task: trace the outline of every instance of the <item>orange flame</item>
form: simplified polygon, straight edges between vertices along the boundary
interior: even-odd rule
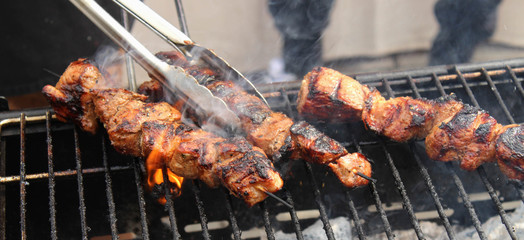
[[[150,191],[156,185],[161,185],[165,180],[164,173],[167,173],[168,187],[171,197],[178,197],[181,193],[181,189],[184,178],[177,175],[167,168],[163,161],[162,156],[159,145],[162,142],[163,136],[159,137],[147,159],[146,158],[147,185]],[[158,203],[164,204],[168,201],[163,197],[158,199]]]

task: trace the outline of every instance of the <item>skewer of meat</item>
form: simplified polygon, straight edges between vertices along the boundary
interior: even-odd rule
[[[426,151],[430,158],[440,161],[460,161],[461,168],[471,171],[477,168],[484,163],[496,160],[502,172],[512,179],[524,180],[524,124],[503,126],[487,113],[481,109],[462,103],[452,94],[434,100],[424,99],[414,99],[410,97],[398,97],[385,100],[378,91],[361,84],[350,77],[328,68],[319,67],[314,69],[304,77],[298,97],[298,111],[304,117],[327,121],[349,121],[362,120],[368,128],[395,141],[404,142],[413,139],[425,139]]]
[[[274,112],[259,98],[250,94],[212,69],[199,65],[189,63],[183,55],[177,52],[161,52],[156,55],[170,64],[180,66],[197,79],[199,83],[207,87],[216,97],[221,98],[240,119],[242,127],[246,134],[246,138],[254,145],[259,147],[270,157],[274,160],[280,159],[282,156],[286,155],[293,159],[301,158],[312,163],[328,165],[346,187],[354,187],[368,184],[371,179],[371,166],[364,155],[357,153],[350,153],[339,143],[316,129],[305,121],[295,123],[283,113]]]
[[[155,163],[159,168],[166,166],[174,173],[180,176],[192,179],[200,179],[211,187],[216,187],[222,184],[235,196],[245,201],[247,205],[251,206],[267,198],[266,192],[272,193],[280,190],[284,183],[274,168],[271,162],[260,148],[252,146],[245,138],[239,137],[225,139],[200,129],[187,126],[180,122],[181,116],[180,112],[165,102],[157,103],[146,103],[146,96],[123,89],[102,89],[101,84],[104,80],[97,68],[83,58],[72,63],[66,70],[55,87],[48,85],[44,87],[43,92],[55,110],[57,118],[63,121],[70,120],[79,125],[82,129],[91,133],[95,133],[99,119],[107,131],[112,144],[118,152],[133,156],[146,157],[154,150],[159,157]]]

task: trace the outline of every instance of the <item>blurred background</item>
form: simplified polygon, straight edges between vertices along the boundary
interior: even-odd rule
[[[320,47],[320,59],[317,64],[334,68],[346,74],[403,70],[421,68],[429,65],[431,50],[435,40],[444,27],[435,12],[451,12],[456,16],[444,16],[453,24],[471,16],[481,16],[482,28],[488,28],[489,34],[480,38],[476,35],[470,35],[471,44],[461,43],[457,51],[471,45],[473,52],[466,62],[481,62],[524,57],[524,16],[520,13],[524,6],[524,2],[517,0],[489,1],[485,0],[439,1],[448,3],[436,8],[437,0],[428,1],[349,0],[328,2],[325,28],[320,28],[316,42]],[[68,1],[10,1],[1,23],[6,32],[2,36],[2,77],[0,88],[0,95],[8,98],[11,109],[34,107],[46,105],[39,90],[46,84],[54,84],[70,62],[82,57],[93,58],[97,56],[103,59],[110,55],[119,53],[112,50],[114,46],[103,34]],[[288,74],[283,57],[284,34],[275,26],[276,14],[269,9],[270,1],[264,0],[243,1],[239,0],[217,1],[207,0],[183,1],[191,39],[202,45],[211,49],[258,84],[276,81],[301,79],[301,74]],[[172,49],[140,23],[135,22],[131,33],[153,52]],[[175,25],[179,26],[174,1],[146,0],[145,3]],[[111,1],[97,1],[117,19],[121,20],[121,13]],[[147,74],[137,66],[137,78],[139,82],[148,80]],[[315,6],[309,6],[303,14],[315,19]],[[290,15],[286,12],[279,12],[281,20]],[[438,64],[456,64],[452,60],[438,62]],[[286,1],[298,6],[305,1]],[[487,5],[486,9],[478,9],[479,3]],[[307,21],[301,25],[306,29],[308,25]],[[467,26],[464,35],[470,32]],[[271,1],[273,5],[280,1]],[[448,2],[463,2],[458,4]]]

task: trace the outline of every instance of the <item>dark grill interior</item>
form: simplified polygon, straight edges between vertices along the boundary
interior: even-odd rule
[[[289,237],[304,239],[319,219],[322,227],[312,230],[328,239],[342,238],[340,232],[347,231],[361,239],[372,238],[401,238],[400,231],[413,234],[420,239],[432,238],[425,225],[431,223],[443,228],[449,239],[458,239],[460,230],[473,226],[481,239],[487,239],[488,232],[481,225],[491,217],[498,216],[512,239],[517,239],[513,224],[508,216],[524,199],[521,183],[508,181],[493,163],[487,164],[472,172],[461,171],[456,163],[435,162],[427,158],[422,140],[402,144],[389,141],[366,131],[361,123],[349,124],[335,124],[313,123],[318,127],[344,144],[349,150],[362,152],[374,161],[373,176],[378,182],[356,189],[345,189],[327,168],[299,161],[278,163],[278,167],[291,169],[284,177],[285,187],[278,195],[293,205],[292,210],[271,198],[249,209],[242,202],[228,194],[224,188],[210,189],[197,181],[185,180],[180,198],[169,199],[164,207],[155,198],[170,186],[164,185],[152,193],[143,188],[144,169],[141,160],[120,155],[113,150],[104,134],[93,136],[80,131],[70,124],[65,124],[52,119],[52,113],[45,109],[0,113],[0,177],[0,230],[2,239],[36,239],[40,238],[63,239],[89,239],[102,236],[115,239],[161,239],[262,238],[272,239]],[[453,92],[464,102],[484,108],[502,124],[524,123],[524,91],[521,85],[524,75],[524,59],[488,63],[428,68],[411,71],[369,74],[355,76],[361,83],[378,88],[387,97],[407,96],[433,98]],[[258,86],[274,110],[284,112],[298,120],[295,103],[300,82]]]

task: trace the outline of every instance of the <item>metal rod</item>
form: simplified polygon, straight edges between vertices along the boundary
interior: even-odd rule
[[[26,164],[25,155],[25,149],[26,151],[25,142],[26,142],[25,129],[26,122],[25,121],[25,114],[21,112],[20,119],[20,181],[20,221],[21,239],[23,240],[27,239],[26,228],[26,186],[27,182],[25,181],[26,173],[26,169],[25,162]]]
[[[137,158],[133,158],[133,165],[135,180],[136,187],[137,189],[138,201],[140,212],[140,221],[142,229],[142,239],[147,240],[149,240],[149,231],[147,222],[146,205],[142,184],[141,173],[138,161],[141,159]]]
[[[49,173],[39,173],[35,174],[27,174],[25,179],[26,181],[31,180],[46,179],[50,177]],[[63,171],[54,172],[54,177],[65,177],[74,176],[78,174],[77,170],[65,170]],[[14,176],[0,177],[0,183],[12,183],[21,181],[19,175]],[[101,167],[96,168],[82,169],[81,172],[82,174],[86,174],[88,175],[98,173],[102,173],[106,170]],[[119,171],[128,170],[133,167],[127,166],[113,166],[115,167],[110,167],[110,171]]]
[[[482,70],[481,70],[484,75],[484,77],[489,84],[490,87],[497,100],[497,101],[501,107],[504,113],[510,122],[512,124],[516,123],[515,122],[509,111],[500,94],[496,86],[489,75],[487,73],[486,69],[482,68]]]
[[[293,227],[294,227],[297,240],[302,240],[304,239],[299,221],[296,211],[296,210],[294,207],[294,203],[291,195],[289,191],[286,190],[288,189],[284,189],[286,196],[287,202],[292,206],[289,210],[290,215],[293,223]]]
[[[0,186],[0,240],[6,240],[7,235],[6,230],[6,218],[7,220],[6,213],[6,187],[4,183],[1,183]],[[5,139],[1,136],[2,129],[2,125],[0,125],[0,177],[4,177],[6,174],[6,143]]]
[[[488,238],[482,228],[480,221],[472,204],[465,190],[461,180],[460,179],[457,175],[454,168],[453,167],[451,162],[446,162],[445,164],[447,168],[452,174],[451,174],[459,193],[459,195],[463,201],[463,203],[467,210],[471,218],[473,224],[480,238],[480,239],[485,240]]]
[[[381,146],[383,150],[386,155],[386,158],[391,170],[395,180],[396,185],[398,190],[401,195],[404,207],[408,213],[410,217],[411,223],[412,224],[416,234],[419,239],[426,239],[422,231],[417,218],[414,212],[413,207],[409,198],[408,195],[397,168],[396,167],[391,156],[384,143],[382,143]]]
[[[77,127],[75,127],[74,130],[75,155],[76,163],[77,177],[77,181],[79,201],[79,208],[81,220],[82,239],[87,240],[89,235],[87,234],[88,230],[86,219],[86,208],[84,194],[83,177],[82,170],[81,153],[79,140],[78,131],[79,131]]]
[[[360,240],[364,240],[367,239],[364,232],[362,225],[360,222],[360,218],[359,217],[358,212],[351,197],[351,195],[349,191],[346,191],[346,197],[348,202],[348,206],[358,235]]]
[[[313,192],[315,196],[315,200],[319,209],[320,214],[320,218],[323,223],[326,234],[328,239],[335,239],[333,231],[328,218],[325,205],[322,200],[321,198],[321,194],[317,183],[313,175],[312,167],[311,167],[310,163],[304,161],[305,166],[311,182],[313,188]]]
[[[515,235],[513,224],[508,218],[506,213],[496,193],[491,184],[490,184],[485,171],[484,168],[479,168],[478,170],[482,180],[492,200],[495,204],[502,222],[505,226],[511,238],[511,239],[515,240],[519,238]]]
[[[124,55],[128,80],[129,88],[133,92],[137,90],[137,86],[136,79],[135,70],[132,59],[131,55],[126,52],[125,51]],[[128,14],[124,9],[121,9],[122,23],[122,24],[127,31],[130,31],[130,24]]]
[[[444,212],[444,209],[441,202],[440,203],[440,198],[437,193],[434,185],[425,166],[423,164],[419,156],[415,152],[414,142],[409,142],[409,146],[413,156],[420,170],[419,170],[430,193],[436,206],[437,212],[445,228],[449,238],[452,240],[456,238],[455,234],[452,228],[448,218]],[[417,99],[422,98],[415,83],[412,77],[408,75],[408,81],[411,88]]]
[[[404,207],[407,211],[410,217],[411,222],[414,228],[416,234],[419,239],[426,239],[421,229],[417,218],[414,212],[413,207],[409,198],[403,182],[397,168],[396,167],[391,156],[386,146],[381,140],[380,144],[383,150],[386,155],[387,160],[393,175],[395,179],[395,182],[400,193],[403,201]],[[386,78],[384,77],[383,82],[387,92],[391,99],[395,97],[395,95],[393,91]]]
[[[372,181],[369,186],[370,188],[375,201],[375,205],[378,212],[380,213],[381,219],[384,225],[384,229],[388,238],[389,239],[393,239],[395,238],[393,233],[392,232],[391,226],[388,220],[387,215],[382,205],[382,202],[378,193],[376,183]],[[354,135],[352,138],[354,144],[356,148],[359,153],[362,153],[362,149],[360,145],[358,143]]]
[[[193,180],[192,183],[192,189],[194,194],[195,200],[196,205],[199,213],[200,221],[202,229],[202,234],[203,238],[207,240],[211,239],[211,236],[209,232],[207,214],[206,216],[203,202],[200,197],[200,190],[197,181]]]
[[[46,113],[46,132],[47,142],[48,164],[48,172],[49,176],[48,180],[49,196],[49,200],[50,218],[49,218],[51,226],[51,238],[54,240],[58,239],[57,234],[56,211],[55,188],[54,162],[53,149],[53,145],[51,131],[51,114],[48,110]]]
[[[491,198],[493,202],[497,208],[502,221],[506,227],[511,238],[516,240],[516,236],[513,231],[513,227],[506,215],[501,203],[493,189],[492,185],[489,181],[486,174],[483,166],[478,166],[477,171]],[[480,106],[469,86],[467,84],[465,79],[462,75],[460,71],[456,67],[454,68],[470,99],[473,103],[475,107],[480,107]],[[485,78],[488,83],[491,79],[484,68],[482,72],[486,78]],[[507,108],[502,100],[500,103],[502,107],[507,109]],[[493,85],[492,90],[496,90],[495,86]]]
[[[173,186],[169,179],[167,168],[163,167],[162,170],[163,181],[164,197],[166,201],[165,205],[165,209],[168,211],[170,223],[170,228],[172,232],[173,236],[173,239],[181,239],[181,237],[179,233],[177,225],[176,218],[171,190]]]
[[[481,240],[487,239],[486,235],[483,230],[481,226],[480,221],[470,200],[463,186],[462,182],[453,168],[451,162],[444,163],[445,164],[458,190],[459,195],[462,199],[465,206],[471,218],[473,224]],[[446,94],[439,80],[437,78],[434,82],[439,91],[442,96],[445,96]],[[464,80],[462,84],[466,83],[463,77],[460,77]],[[469,89],[467,85],[462,85],[468,89]],[[461,72],[457,72],[458,75]],[[459,70],[454,67],[457,71]]]
[[[232,206],[232,198],[230,193],[229,195],[229,191],[225,188],[221,188],[225,191],[223,191],[224,195],[226,198],[226,207],[228,214],[230,222],[233,232],[233,238],[236,240],[240,240],[241,238],[241,231],[238,225],[237,220],[234,213]]]
[[[524,98],[524,90],[515,73],[515,70],[508,65],[506,65],[506,68],[511,77],[512,80],[517,89],[521,96],[522,97]]]
[[[263,215],[263,219],[266,233],[267,237],[268,240],[275,240],[275,238],[274,233],[272,228],[268,210],[266,205],[266,201],[263,201],[258,204],[260,207],[262,211]]]
[[[181,26],[181,30],[186,36],[190,37],[189,32],[189,30],[187,24],[186,17],[182,3],[182,1],[180,0],[175,0],[175,4],[177,11],[178,14],[177,14],[180,26]]]
[[[268,195],[270,197],[278,201],[283,204],[290,209],[294,207],[287,202],[281,198],[270,192],[266,190],[262,187],[261,186],[257,186],[256,188],[261,191]]]
[[[102,156],[105,173],[106,193],[107,200],[109,211],[109,220],[112,238],[117,239],[119,238],[118,233],[117,225],[116,208],[113,195],[112,186],[112,181],[109,168],[107,152],[106,141],[104,134],[99,134],[101,139],[102,145],[102,150],[103,156]]]

